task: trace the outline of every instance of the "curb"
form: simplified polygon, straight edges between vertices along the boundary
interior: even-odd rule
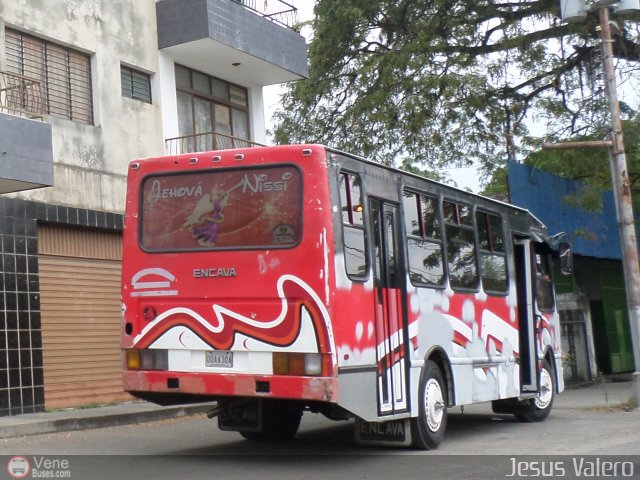
[[[0,439],[34,435],[91,429],[128,425],[177,418],[192,416],[205,413],[212,409],[211,403],[205,405],[201,404],[171,407],[160,407],[143,411],[100,414],[92,416],[74,417],[54,419],[33,420],[26,422],[0,426]]]

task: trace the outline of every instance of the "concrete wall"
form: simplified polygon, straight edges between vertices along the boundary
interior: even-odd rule
[[[116,212],[123,212],[127,166],[131,159],[162,154],[164,150],[158,76],[158,51],[154,0],[13,0],[0,3],[0,15],[6,26],[91,54],[94,113],[94,125],[85,125],[65,119],[46,117],[53,129],[54,187],[19,193],[19,197],[55,204]],[[120,63],[151,73],[152,79],[153,105],[123,97],[120,85]]]
[[[127,167],[129,160],[164,154],[164,139],[178,136],[174,65],[178,63],[247,87],[249,92],[251,138],[260,143],[266,143],[263,93],[260,78],[265,69],[272,66],[304,75],[308,72],[304,39],[293,31],[274,24],[228,0],[195,0],[159,2],[180,9],[190,5],[203,15],[200,31],[195,32],[207,41],[204,51],[212,47],[232,48],[261,58],[258,68],[244,72],[240,81],[231,75],[230,64],[208,60],[196,62],[186,53],[159,51],[155,0],[0,0],[0,69],[4,67],[4,26],[87,53],[91,56],[94,124],[88,125],[53,117],[44,117],[52,128],[54,168],[54,187],[11,194],[16,197],[51,204],[113,212],[123,212]],[[149,104],[121,96],[120,64],[147,72],[151,75],[153,104]],[[193,34],[196,23],[188,8],[181,13],[190,22],[188,30]],[[178,35],[180,30],[175,28],[165,30],[165,36]],[[172,19],[168,17],[163,20],[170,23]]]
[[[308,76],[307,50],[304,38],[294,31],[271,22],[237,4],[229,0],[161,0],[157,2],[159,38],[159,48],[165,48],[206,38],[210,38],[222,44],[304,77]]]

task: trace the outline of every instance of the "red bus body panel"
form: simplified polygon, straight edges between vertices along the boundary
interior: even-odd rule
[[[335,345],[330,317],[330,286],[333,281],[327,260],[333,257],[333,229],[330,216],[324,211],[330,204],[325,150],[319,147],[303,158],[301,148],[270,149],[267,157],[261,149],[164,157],[133,162],[130,172],[126,211],[123,272],[123,321],[122,348],[156,348],[183,349],[187,356],[192,349],[234,350],[236,357],[276,351],[318,352],[323,354],[323,373],[319,377],[274,375],[263,365],[254,370],[250,362],[261,362],[260,358],[249,360],[246,366],[229,372],[192,365],[187,358],[177,370],[162,371],[124,370],[124,389],[133,392],[176,392],[213,396],[256,396],[256,382],[269,382],[269,392],[262,395],[284,398],[335,401],[337,396]],[[161,252],[145,252],[139,243],[141,186],[145,178],[166,173],[193,172],[264,166],[294,165],[301,161],[303,214],[299,243],[291,248]],[[180,197],[189,195],[197,184],[174,186],[168,191],[157,191],[155,195]],[[178,225],[186,217],[182,211],[178,220],[166,219]],[[171,386],[170,378],[179,378],[179,389]],[[305,342],[297,342],[302,330],[306,334]],[[230,204],[238,201],[232,194]],[[310,329],[314,339],[308,340]],[[224,212],[233,210],[228,205]]]

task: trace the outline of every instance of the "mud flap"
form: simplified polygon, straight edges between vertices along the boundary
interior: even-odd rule
[[[411,432],[409,419],[392,420],[384,422],[367,422],[357,417],[355,427],[355,439],[358,444],[365,445],[406,446],[411,446]]]
[[[262,431],[262,402],[256,400],[252,401],[232,402],[223,405],[222,413],[218,416],[218,426],[220,430],[225,431],[254,432],[258,432]]]

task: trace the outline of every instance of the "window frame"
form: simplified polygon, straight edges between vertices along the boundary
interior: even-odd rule
[[[478,266],[480,273],[480,281],[484,291],[493,295],[500,295],[505,296],[509,294],[510,287],[509,264],[508,258],[504,216],[498,213],[480,208],[476,208],[474,215],[475,227],[477,239],[477,250]],[[486,289],[484,283],[484,271],[482,259],[482,255],[500,256],[504,258],[505,274],[505,290],[502,291],[498,290]],[[493,248],[491,234],[491,226],[489,220],[490,216],[499,219],[501,229],[500,234],[502,241],[502,251]],[[479,215],[483,215],[485,219],[487,231],[488,243],[488,249],[482,248],[480,236],[480,230],[478,222]]]
[[[443,198],[441,202],[442,216],[443,241],[445,245],[446,265],[447,278],[449,287],[454,291],[467,292],[479,292],[481,281],[479,262],[478,239],[475,222],[474,206],[467,203],[450,198]],[[472,247],[475,271],[475,285],[471,287],[452,285],[452,278],[450,254],[450,243],[464,243]],[[449,238],[447,231],[448,226],[454,227],[471,233],[471,242],[466,242]],[[454,222],[447,221],[445,214],[445,203],[453,204],[456,208]],[[462,223],[462,216],[460,213],[460,206],[469,209],[471,218],[469,223]]]
[[[532,259],[534,278],[534,298],[536,306],[540,312],[553,312],[556,308],[556,293],[554,288],[552,263],[549,255],[539,249],[534,247],[532,253]],[[541,283],[543,283],[550,302],[550,306],[544,305],[541,308],[541,297],[539,293],[541,289]],[[541,272],[538,266],[539,265],[538,258],[540,258],[543,266],[544,272]]]
[[[41,38],[17,29],[5,27],[5,66],[7,70],[39,81],[43,84],[44,101],[46,114],[56,118],[61,118],[88,125],[95,125],[95,114],[94,109],[92,55],[71,47]]]
[[[177,63],[174,66],[174,70],[183,69],[188,73],[189,88],[179,83],[176,76],[175,88],[177,92],[189,97],[191,120],[190,128],[191,134],[178,135],[183,136],[195,135],[214,132],[232,137],[245,141],[252,141],[251,120],[251,114],[249,94],[249,89],[240,85],[230,82]],[[196,132],[196,98],[206,101],[209,106],[210,114],[209,116],[211,129],[207,132]],[[234,126],[234,110],[238,110],[246,115],[246,130],[247,138],[237,137]],[[217,118],[216,113],[216,106],[222,106],[228,109],[228,118],[229,134],[216,129]],[[208,80],[208,93],[199,90],[194,87],[194,76],[205,76]],[[244,92],[246,100],[246,105],[241,105],[232,101],[232,91],[234,88]],[[226,86],[227,98],[223,98],[214,94],[212,84],[215,83],[219,86]]]
[[[304,207],[303,203],[305,182],[303,173],[299,166],[291,163],[275,163],[273,164],[209,169],[173,172],[167,171],[150,173],[142,177],[139,183],[138,202],[137,243],[142,252],[152,254],[221,252],[219,251],[281,250],[292,249],[299,246],[304,236]],[[300,188],[298,193],[299,211],[299,220],[298,218],[299,232],[298,237],[296,242],[288,245],[244,246],[215,247],[189,248],[152,249],[146,248],[143,242],[144,210],[144,188],[145,182],[152,178],[156,178],[166,176],[183,176],[196,174],[201,175],[209,173],[223,174],[228,171],[236,171],[243,170],[255,172],[259,170],[270,169],[283,168],[285,167],[295,169],[298,173],[300,181]]]
[[[445,261],[446,257],[444,245],[443,226],[443,219],[439,196],[434,194],[430,194],[409,188],[403,188],[402,193],[403,216],[404,222],[404,233],[406,244],[408,270],[408,274],[411,284],[417,287],[440,289],[446,288],[447,280],[447,271],[445,265]],[[413,279],[411,275],[411,260],[409,242],[411,240],[426,244],[439,245],[440,249],[440,257],[442,270],[441,273],[442,279],[440,284],[418,282]],[[424,217],[422,213],[422,201],[423,197],[433,200],[440,238],[436,238],[427,236],[426,228],[424,222]],[[420,234],[419,236],[407,231],[406,214],[404,207],[405,203],[405,194],[411,194],[415,200],[418,218],[418,227]]]
[[[127,65],[122,64],[120,65],[121,71],[121,82],[122,96],[128,98],[150,104],[153,104],[153,100],[151,80],[151,74]],[[145,94],[148,93],[148,97],[139,95],[136,95],[136,89],[134,84],[135,80],[134,75],[136,75],[144,79],[145,89]],[[127,89],[124,88],[125,84],[123,76],[124,72],[129,75]]]
[[[344,258],[344,266],[347,277],[353,281],[362,282],[366,282],[369,278],[371,266],[370,255],[370,249],[368,241],[365,200],[366,197],[364,191],[362,177],[360,174],[346,170],[340,170],[338,174],[337,182],[339,209],[339,215],[342,233],[342,251]],[[363,242],[364,270],[362,275],[350,273],[347,267],[345,233],[345,229],[349,229],[361,232]],[[361,225],[355,222],[353,216],[353,210],[354,205],[351,193],[351,188],[346,188],[346,195],[347,205],[342,204],[341,180],[343,176],[347,178],[357,178],[359,182],[360,194],[359,204],[362,208],[362,220]],[[345,223],[343,212],[347,211],[347,220]]]

